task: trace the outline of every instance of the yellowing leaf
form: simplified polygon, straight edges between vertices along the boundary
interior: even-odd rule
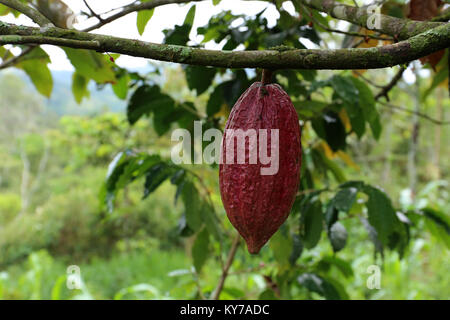
[[[346,132],[350,132],[352,128],[349,117],[348,116],[346,109],[343,108],[339,113],[339,116],[342,122],[343,123],[346,130]]]
[[[354,162],[353,161],[349,155],[341,150],[340,149],[337,153],[338,155],[348,166],[353,168],[357,170],[360,170],[360,167]]]

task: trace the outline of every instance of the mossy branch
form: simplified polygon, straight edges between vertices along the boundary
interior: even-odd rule
[[[101,52],[110,52],[162,61],[186,64],[216,67],[233,68],[293,69],[371,69],[388,67],[409,62],[446,48],[450,47],[450,24],[445,24],[398,43],[381,47],[331,50],[319,50],[297,49],[283,51],[275,50],[245,51],[227,51],[211,50],[174,45],[159,44],[96,34],[54,27],[38,28],[21,26],[0,22],[0,44],[49,44],[74,48],[95,50]]]
[[[431,29],[442,25],[444,23],[438,22],[434,22],[414,21],[406,19],[402,19],[378,13],[374,10],[377,6],[368,6],[358,7],[350,6],[331,0],[295,0],[300,4],[319,11],[326,13],[335,18],[340,20],[344,20],[362,27],[395,37],[401,40],[404,40],[417,35]]]

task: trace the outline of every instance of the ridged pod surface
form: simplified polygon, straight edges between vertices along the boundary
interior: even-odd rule
[[[222,159],[219,172],[220,190],[223,203],[229,220],[245,240],[250,253],[256,254],[287,219],[296,196],[300,179],[301,157],[301,131],[297,114],[287,93],[277,84],[263,84],[259,82],[255,82],[243,93],[234,106],[226,125],[222,143]],[[232,135],[231,129],[235,130],[240,129],[247,133],[249,129],[255,129],[258,137],[258,147],[260,147],[260,129],[267,129],[268,144],[264,145],[267,149],[267,155],[271,156],[271,129],[278,129],[279,136],[278,149],[279,158],[278,172],[273,175],[261,175],[261,168],[268,168],[270,164],[262,165],[259,156],[256,164],[251,164],[249,160],[249,153],[250,141],[243,146],[245,150],[245,163],[237,163],[238,153],[244,150],[234,147],[234,163],[230,163],[227,157],[227,143]]]

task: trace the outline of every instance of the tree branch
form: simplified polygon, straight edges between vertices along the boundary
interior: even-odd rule
[[[380,23],[380,27],[373,26],[373,28],[369,28],[368,21],[375,22],[374,15],[369,9],[370,7],[366,6],[357,8],[353,6],[349,6],[332,0],[295,0],[301,4],[316,10],[326,13],[335,18],[353,23],[365,28],[380,32],[397,38],[401,40],[404,40],[424,32],[425,31],[443,25],[439,22],[432,22],[414,21],[406,19],[401,19],[386,15],[380,14],[376,16]]]
[[[53,26],[53,23],[42,14],[38,11],[31,7],[17,0],[0,0],[0,3],[3,4],[8,7],[18,11],[22,13],[27,16],[40,26],[42,27],[47,26]]]
[[[30,46],[26,48],[20,53],[20,54],[2,62],[0,65],[0,70],[8,68],[13,65],[17,63],[26,55],[36,48],[36,46]]]
[[[423,118],[434,123],[438,125],[449,125],[450,121],[443,121],[435,119],[423,113],[412,110],[402,107],[398,106],[385,102],[378,102],[378,103],[387,108],[388,108],[405,112],[416,115],[419,117]]]
[[[233,241],[232,246],[228,255],[226,263],[223,269],[222,274],[217,287],[212,294],[210,300],[217,300],[219,297],[224,285],[226,279],[229,273],[229,270],[234,259],[240,240],[240,235],[238,234]]]
[[[162,61],[195,65],[229,68],[297,69],[338,69],[342,70],[351,69],[370,69],[390,67],[417,59],[450,46],[450,24],[445,24],[425,32],[402,42],[381,47],[331,50],[313,50],[303,49],[281,50],[241,51],[229,51],[209,50],[184,46],[159,44],[96,34],[52,27],[43,29],[21,26],[0,22],[0,44],[49,44],[74,48],[95,50],[101,52],[110,52]]]
[[[381,91],[375,96],[375,100],[379,100],[381,97],[385,97],[387,101],[389,101],[389,97],[388,94],[398,82],[402,77],[404,72],[405,72],[406,68],[402,66],[395,76],[392,79],[387,85],[383,87]]]
[[[103,19],[99,19],[100,21],[96,24],[83,30],[84,32],[88,32],[99,28],[131,13],[140,11],[145,10],[150,10],[155,8],[161,6],[169,4],[177,4],[195,2],[204,1],[202,0],[155,0],[147,2],[143,2],[136,4],[134,3],[123,7],[121,11],[109,17]]]

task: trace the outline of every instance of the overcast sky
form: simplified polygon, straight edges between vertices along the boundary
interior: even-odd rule
[[[164,36],[162,32],[163,29],[173,28],[174,25],[183,23],[185,16],[192,4],[180,6],[175,4],[155,8],[154,14],[147,26],[145,32],[141,37],[137,31],[136,22],[136,13],[132,13],[101,28],[93,32],[121,37],[136,39],[158,43],[162,43]],[[275,8],[269,4],[259,1],[249,1],[223,0],[219,5],[213,6],[211,1],[206,1],[195,3],[196,7],[196,14],[194,24],[194,29],[207,24],[211,16],[225,10],[231,10],[235,14],[244,13],[248,15],[254,15],[269,6],[269,8],[264,14],[270,24],[274,24],[279,15]],[[50,46],[42,46],[50,55],[52,63],[49,67],[53,70],[73,70],[72,66],[65,56],[61,49]],[[99,13],[131,3],[134,1],[114,0],[103,1],[93,0],[87,0],[93,10]],[[117,62],[118,65],[129,67],[138,67],[147,65],[146,59],[123,56]],[[76,12],[87,11],[82,0],[64,0],[65,3]],[[30,19],[22,15],[18,20],[11,15],[5,17],[1,17],[1,20],[12,23],[18,23],[26,25],[33,25]],[[83,17],[81,23],[73,25],[79,30],[96,22],[94,18],[86,22]],[[283,6],[288,10],[293,12],[293,7],[290,3]],[[213,43],[206,47],[214,49]],[[197,40],[201,41],[202,37]]]
[[[105,26],[100,29],[93,31],[98,33],[136,39],[158,43],[162,43],[164,37],[162,30],[170,28],[177,24],[182,24],[186,14],[192,4],[181,5],[173,4],[155,8],[154,14],[141,37],[137,31],[136,22],[136,13],[130,14]],[[264,16],[268,19],[270,25],[274,25],[279,16],[279,14],[273,5],[266,2],[258,1],[248,1],[222,0],[219,5],[214,6],[211,1],[203,1],[195,3],[196,7],[196,12],[193,31],[200,26],[206,25],[211,16],[219,13],[225,10],[230,10],[235,14],[255,15],[265,8],[269,8],[264,12]],[[74,70],[61,49],[53,46],[41,46],[49,53],[52,62],[50,65],[51,70]],[[92,0],[87,0],[92,9],[98,13],[105,12],[133,2],[132,0],[110,0],[106,1]],[[122,56],[117,60],[117,64],[123,67],[134,68],[144,67],[149,61],[145,59],[126,56]],[[19,23],[25,25],[33,25],[32,21],[23,15],[17,20],[11,14],[5,17],[0,17],[1,20],[12,23]],[[62,0],[78,14],[81,10],[88,11],[82,0]],[[92,19],[87,21],[82,17],[80,23],[74,25],[75,28],[82,29],[95,23],[97,19]],[[415,81],[415,75],[408,69],[404,76],[406,81],[410,83]],[[283,8],[292,14],[296,13],[291,2],[283,2]],[[302,43],[308,48],[317,48],[314,44],[307,40],[301,39]],[[205,46],[210,49],[217,49],[213,43]],[[203,37],[199,36],[195,41],[201,42]],[[330,48],[335,47],[331,43]]]

